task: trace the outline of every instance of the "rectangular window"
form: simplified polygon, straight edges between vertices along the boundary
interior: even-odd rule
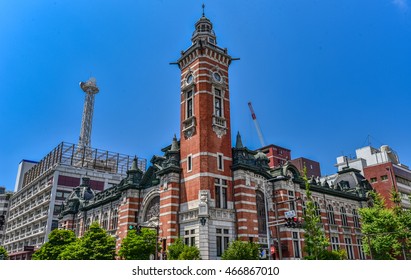
[[[185,230],[184,243],[188,246],[193,246],[197,245],[195,243],[196,238],[195,235],[195,229],[191,229],[193,230]]]
[[[227,209],[227,189],[226,187],[222,187],[222,201],[221,201],[222,203],[221,208]]]
[[[187,158],[187,170],[188,172],[192,171],[192,155],[189,155]]]
[[[300,244],[298,232],[293,232],[292,234],[293,238],[293,242],[294,256],[296,258],[300,258],[301,256],[300,248]]]
[[[218,170],[224,170],[223,161],[223,155],[221,154],[217,154],[217,166]]]
[[[290,201],[289,204],[289,209],[292,210],[296,210],[295,207],[295,201]],[[294,191],[288,191],[288,198],[289,200],[293,200],[294,198]]]
[[[351,238],[345,238],[345,240],[347,255],[348,259],[354,259],[354,257],[352,245]]]
[[[216,236],[217,246],[217,256],[220,257],[221,257],[223,251],[222,246],[222,236]]]
[[[215,115],[218,117],[222,117],[222,110],[221,97],[219,97],[216,95],[214,99],[215,105]],[[217,89],[216,90],[217,92]]]
[[[363,247],[362,240],[363,239],[359,238],[357,240],[358,248],[359,256],[361,260],[365,260],[366,259],[366,255],[365,255]]]
[[[384,181],[388,180],[388,176],[387,175],[383,175],[382,177],[381,175],[381,180]]]
[[[226,229],[217,228],[216,230],[217,256],[220,257],[224,251],[225,250],[228,248],[230,240],[229,235],[229,231],[230,230]]]
[[[189,118],[193,116],[193,94],[192,90],[191,90],[187,92],[186,97],[186,118]]]
[[[227,209],[228,207],[227,185],[227,180],[220,180],[219,178],[215,178],[215,207],[218,208],[222,208]]]
[[[67,176],[60,175],[58,178],[58,185],[72,187],[76,187],[80,185],[80,178],[71,177]]]
[[[216,185],[215,188],[215,207],[217,208],[221,208],[221,193],[220,195],[221,186]]]
[[[373,183],[377,182],[377,178],[376,177],[372,177],[371,179],[370,177],[370,182]]]
[[[339,250],[339,243],[338,236],[333,236],[331,237],[331,241],[332,249],[335,250]]]

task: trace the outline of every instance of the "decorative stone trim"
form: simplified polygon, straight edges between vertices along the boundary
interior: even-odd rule
[[[195,116],[193,116],[183,121],[183,130],[184,136],[186,139],[190,138],[195,134],[196,130],[196,120]]]

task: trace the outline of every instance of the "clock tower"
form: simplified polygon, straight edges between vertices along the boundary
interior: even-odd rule
[[[181,56],[177,62],[181,72],[181,97],[180,138],[181,175],[179,201],[179,227],[180,235],[188,245],[195,245],[199,248],[203,259],[217,259],[235,236],[235,222],[232,183],[232,154],[230,120],[230,102],[228,69],[232,59],[225,49],[218,46],[212,23],[204,14],[197,22],[191,39],[192,45],[186,50],[181,52]]]

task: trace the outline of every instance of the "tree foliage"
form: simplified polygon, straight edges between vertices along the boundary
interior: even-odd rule
[[[168,246],[167,251],[167,259],[170,260],[178,260],[180,255],[183,251],[185,246],[187,246],[182,240],[181,238],[177,238],[172,244]]]
[[[238,240],[230,242],[228,247],[224,252],[222,256],[223,261],[224,260],[258,260],[259,258],[259,245],[255,243],[251,242],[246,242]]]
[[[195,246],[191,246],[185,245],[184,249],[183,250],[180,255],[179,254],[178,260],[200,260],[201,258],[199,249]]]
[[[7,260],[8,258],[8,253],[6,249],[4,247],[0,246],[0,260]]]
[[[169,247],[168,245],[167,254],[167,259],[170,260],[200,260],[201,258],[200,252],[198,248],[195,246],[189,246],[184,243],[181,238],[177,238]]]
[[[320,222],[320,218],[317,214],[316,208],[310,189],[310,184],[306,174],[306,169],[304,166],[303,175],[303,180],[305,184],[307,201],[306,202],[306,209],[304,217],[304,250],[306,253],[305,259],[313,259],[315,260],[326,259],[329,255],[327,248],[330,244],[323,230]]]
[[[65,248],[65,250],[59,255],[59,259],[66,260],[111,260],[115,259],[115,238],[107,234],[105,230],[101,228],[97,222],[93,222],[90,226],[89,230],[85,232],[84,236],[78,239]]]
[[[140,234],[137,234],[135,230],[129,230],[127,236],[123,240],[119,252],[119,256],[124,259],[129,260],[149,260],[151,254],[155,254],[156,244],[157,240],[157,236],[156,231],[152,230],[153,229],[142,228]]]
[[[76,241],[76,237],[73,231],[69,230],[59,229],[55,229],[51,231],[48,237],[48,241],[38,250],[32,255],[32,260],[58,260],[59,256],[65,249],[68,246]]]
[[[364,236],[364,251],[374,259],[385,260],[396,259],[404,257],[404,253],[406,253],[410,247],[411,227],[411,214],[410,210],[403,210],[400,205],[401,198],[394,188],[391,192],[391,199],[394,203],[394,208],[387,208],[384,198],[379,194],[375,192],[370,192],[370,197],[372,202],[372,206],[367,208],[363,208],[359,210],[361,217],[362,227],[361,229]]]

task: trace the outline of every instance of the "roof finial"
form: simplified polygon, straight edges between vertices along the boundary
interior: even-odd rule
[[[203,2],[202,7],[203,12],[202,14],[203,18],[205,16],[204,9],[205,9],[205,5]]]

